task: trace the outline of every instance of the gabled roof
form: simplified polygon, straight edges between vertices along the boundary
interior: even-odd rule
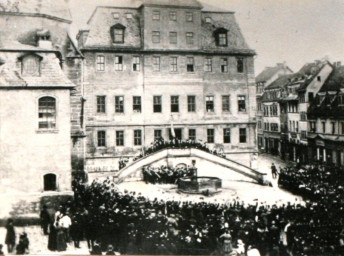
[[[334,91],[338,91],[343,88],[344,88],[344,66],[339,66],[341,67],[335,67],[334,69],[320,90],[320,92]]]
[[[70,22],[72,21],[71,14],[66,1],[62,0],[28,0],[0,0],[0,13],[4,13],[11,14],[18,13],[22,14],[43,16],[52,18],[56,18]]]
[[[278,78],[268,86],[264,89],[266,90],[273,89],[281,89],[285,87],[296,75],[297,74],[290,74],[288,75],[283,75]]]
[[[256,83],[265,82],[269,80],[279,71],[284,69],[288,69],[291,73],[293,72],[290,68],[281,64],[277,64],[276,66],[272,67],[266,67],[256,78]]]

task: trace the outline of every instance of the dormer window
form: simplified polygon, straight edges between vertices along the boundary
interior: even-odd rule
[[[19,58],[21,62],[22,66],[22,75],[25,76],[39,76],[40,74],[40,62],[42,58],[41,56],[33,54],[29,54],[31,55],[26,55]]]
[[[220,29],[217,29],[214,33],[216,44],[218,46],[226,46],[228,45],[228,41],[227,36],[228,30],[223,28],[218,28]]]
[[[114,43],[124,43],[124,34],[125,28],[124,26],[120,24],[117,24],[111,27],[111,34],[113,42]]]

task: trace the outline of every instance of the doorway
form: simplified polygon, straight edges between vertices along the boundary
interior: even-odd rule
[[[182,140],[182,129],[180,128],[174,128],[175,136],[177,139]],[[169,139],[171,140],[173,139],[171,129],[167,129],[169,130]]]
[[[57,181],[56,175],[54,174],[49,173],[49,174],[44,175],[44,191],[55,191],[57,188],[57,184],[56,179]]]

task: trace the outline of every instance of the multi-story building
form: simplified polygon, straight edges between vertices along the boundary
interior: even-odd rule
[[[71,132],[71,104],[70,95],[74,85],[67,77],[61,68],[68,51],[68,37],[67,33],[71,20],[69,11],[64,1],[0,1],[0,7],[0,130],[0,187],[6,191],[18,191],[26,193],[48,191],[71,191],[71,151],[72,147]]]
[[[78,38],[80,49],[85,58],[83,70],[84,74],[85,120],[87,135],[87,155],[86,164],[88,170],[117,170],[120,157],[132,157],[151,145],[156,138],[171,139],[171,125],[177,138],[207,141],[208,146],[223,151],[227,156],[247,164],[252,154],[256,152],[256,91],[254,77],[254,51],[248,47],[232,12],[204,8],[197,0],[181,1],[174,0],[170,1],[163,0],[153,1],[147,0],[135,5],[125,7],[101,6],[97,7],[88,22],[89,30],[80,31]]]
[[[344,89],[343,85],[344,75],[344,67],[339,64],[341,63],[336,63],[336,66],[329,77],[323,85],[318,93],[313,95],[314,99],[311,104],[308,110],[308,120],[309,124],[308,135],[308,142],[309,158],[313,160],[327,163],[331,163],[337,166],[344,167],[344,114]]]
[[[257,89],[256,93],[257,103],[257,125],[258,143],[258,147],[259,151],[264,152],[265,150],[265,146],[264,131],[267,127],[264,127],[264,116],[263,118],[264,112],[262,98],[265,88],[269,86],[272,82],[276,81],[280,76],[290,74],[294,72],[284,63],[277,63],[277,65],[273,67],[266,67],[256,78],[256,85]],[[269,123],[266,120],[265,123]],[[267,149],[270,147],[267,145]],[[265,115],[267,114],[265,111]]]
[[[314,96],[319,90],[330,74],[333,68],[331,64],[326,60],[320,61],[318,60],[314,62],[305,64],[298,72],[288,79],[288,81],[284,87],[282,93],[283,95],[280,104],[282,110],[281,121],[283,120],[285,131],[287,127],[286,137],[281,138],[283,155],[287,160],[291,160],[297,162],[304,163],[308,163],[307,142],[307,110],[310,102],[313,100]]]
[[[285,128],[283,120],[283,110],[280,106],[280,101],[282,98],[282,94],[284,86],[286,85],[291,77],[293,77],[293,74],[289,74],[287,75],[283,75],[279,77],[268,86],[265,88],[263,96],[261,100],[263,113],[262,124],[263,134],[264,152],[266,152],[275,155],[281,155],[281,137],[284,132],[284,128]]]

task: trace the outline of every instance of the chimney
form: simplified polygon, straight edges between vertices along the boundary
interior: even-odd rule
[[[50,39],[50,31],[45,29],[40,29],[42,30],[38,30],[36,35],[37,39],[37,45],[39,48],[48,49],[52,49],[52,43]]]

